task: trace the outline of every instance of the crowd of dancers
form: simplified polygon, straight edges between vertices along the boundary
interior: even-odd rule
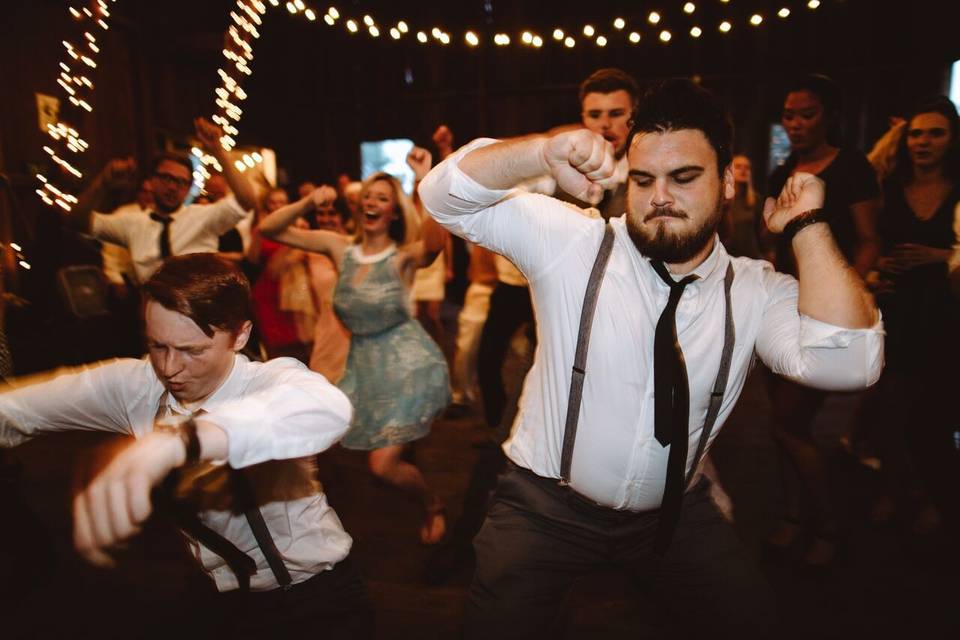
[[[923,99],[882,138],[869,156],[840,142],[837,130],[843,109],[840,89],[824,75],[799,78],[786,91],[781,121],[791,141],[791,156],[760,186],[747,155],[733,153],[707,123],[661,120],[657,109],[679,108],[663,87],[644,98],[635,80],[618,69],[600,69],[580,85],[581,120],[529,139],[564,145],[568,166],[556,170],[549,147],[526,167],[521,143],[508,153],[483,141],[457,151],[452,131],[441,123],[433,136],[434,152],[416,146],[406,158],[418,185],[427,180],[428,189],[407,194],[396,177],[378,172],[357,183],[345,175],[334,185],[277,185],[237,170],[217,141],[223,132],[202,118],[196,122],[196,136],[224,168],[193,202],[187,202],[194,176],[190,161],[175,154],[162,154],[144,177],[130,158],[110,161],[64,220],[74,229],[103,242],[103,268],[118,300],[142,300],[144,361],[121,360],[0,395],[0,445],[13,446],[41,432],[81,428],[126,432],[148,442],[170,416],[184,449],[157,454],[135,446],[112,462],[106,475],[77,496],[76,544],[93,562],[106,563],[109,546],[136,531],[148,512],[143,493],[163,480],[174,495],[187,479],[166,477],[186,461],[208,462],[202,493],[217,496],[224,467],[256,469],[224,480],[238,504],[246,486],[262,512],[267,543],[249,510],[202,502],[198,522],[184,525],[197,559],[222,591],[274,592],[307,582],[329,605],[308,615],[306,603],[280,627],[251,619],[250,600],[232,602],[231,621],[245,633],[296,627],[314,613],[349,638],[370,633],[370,603],[355,568],[346,563],[350,542],[307,467],[266,462],[300,459],[334,445],[366,452],[372,476],[416,497],[422,506],[421,543],[438,546],[436,579],[473,559],[473,546],[499,475],[523,486],[519,472],[571,481],[559,467],[559,443],[547,453],[530,421],[563,422],[563,416],[548,415],[554,385],[549,354],[534,366],[525,404],[517,400],[539,342],[562,339],[577,345],[576,330],[551,317],[568,293],[543,294],[560,262],[587,278],[593,259],[548,244],[553,227],[523,226],[531,210],[558,199],[599,230],[624,213],[631,193],[659,189],[657,173],[631,160],[631,132],[644,108],[653,125],[636,136],[703,130],[729,182],[714,227],[728,255],[766,261],[804,283],[804,269],[793,237],[805,226],[827,221],[851,282],[865,282],[882,313],[887,362],[879,382],[866,392],[844,443],[852,455],[880,469],[884,481],[870,512],[877,525],[899,517],[916,536],[953,524],[958,467],[950,372],[960,352],[960,123],[954,105],[942,95]],[[833,383],[807,363],[797,370],[761,330],[756,349],[765,363],[772,414],[770,429],[781,459],[785,512],[767,547],[782,552],[803,544],[802,564],[827,571],[836,560],[845,535],[812,424],[829,391],[870,386],[875,347],[864,347],[862,381]],[[447,522],[447,508],[406,453],[444,413],[452,419],[476,412],[489,427],[458,523]],[[470,628],[507,632],[480,620],[491,613],[530,633],[545,606],[535,591],[503,586],[512,574],[492,571],[490,557],[510,554],[489,524],[478,539],[478,576],[471,594]],[[857,307],[850,335],[804,326],[831,349],[874,340],[881,330]],[[785,234],[769,222],[810,196],[809,175],[826,187],[815,215]],[[735,515],[707,456],[690,463],[710,478],[709,499],[729,521]],[[243,577],[242,563],[198,532],[197,523],[252,557],[256,566]],[[532,499],[526,484],[511,499],[501,484],[498,523],[522,528],[505,509]],[[136,199],[110,214],[96,211],[109,192],[135,189]],[[121,496],[116,483],[139,464],[152,480]],[[575,496],[606,509],[610,503],[574,473]],[[628,487],[611,511],[650,510]],[[752,348],[730,355],[745,377],[754,359]],[[727,568],[743,593],[753,593],[753,576]],[[581,424],[582,447],[589,452],[598,424]],[[516,228],[504,213],[473,214],[483,209],[516,209]],[[533,614],[524,624],[500,597]],[[587,143],[602,162],[574,158]],[[594,181],[587,188],[567,175],[571,167]],[[621,327],[598,312],[599,333]],[[736,262],[741,289],[751,276],[745,262]],[[703,173],[671,175],[675,189]],[[765,195],[778,199],[774,213],[762,214]],[[761,615],[742,628],[762,634]],[[609,287],[623,277],[614,259]],[[667,203],[662,217],[685,218]],[[737,340],[751,333],[749,322],[739,324]],[[691,396],[690,420],[703,420]],[[586,398],[599,393],[587,377]],[[575,137],[586,128],[595,142]],[[697,88],[686,99],[699,105]]]

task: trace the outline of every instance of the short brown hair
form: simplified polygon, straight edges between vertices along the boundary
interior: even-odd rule
[[[636,108],[640,93],[638,85],[632,76],[617,68],[602,68],[593,73],[580,84],[579,91],[579,98],[581,106],[586,95],[592,93],[608,94],[620,90],[624,90],[630,95],[632,107]]]
[[[209,338],[219,329],[233,333],[239,332],[245,322],[252,319],[252,310],[249,281],[235,264],[212,253],[193,253],[168,258],[143,287],[144,301],[153,300],[165,308],[190,318]]]

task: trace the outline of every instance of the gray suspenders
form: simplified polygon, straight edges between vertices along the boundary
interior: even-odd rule
[[[613,245],[614,237],[612,226],[606,224],[604,235],[587,284],[581,315],[570,388],[561,456],[560,485],[566,487],[569,483],[581,402],[586,361],[594,313],[600,288]],[[728,263],[724,280],[725,306],[725,319],[724,342],[720,365],[713,387],[706,416],[692,466],[687,475],[686,482],[688,487],[703,455],[721,407],[729,374],[735,340],[735,334],[730,295],[734,274],[732,264]]]

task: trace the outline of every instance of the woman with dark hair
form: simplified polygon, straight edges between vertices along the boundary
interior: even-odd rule
[[[798,80],[789,89],[783,106],[782,123],[791,141],[792,153],[785,163],[770,175],[767,193],[779,193],[790,176],[798,172],[813,173],[826,183],[826,197],[823,206],[838,246],[852,266],[863,276],[872,268],[879,251],[876,229],[876,221],[879,209],[879,191],[874,171],[862,153],[856,150],[837,146],[841,103],[839,87],[825,76],[811,75]],[[773,435],[780,451],[784,485],[785,517],[779,528],[768,541],[772,549],[785,550],[802,539],[801,498],[806,496],[809,509],[806,520],[813,532],[802,562],[808,567],[821,569],[833,564],[837,549],[838,523],[827,478],[823,456],[811,433],[812,423],[827,393],[771,376],[771,391],[773,406]],[[797,275],[790,245],[782,240],[777,243],[775,260],[778,271]]]
[[[874,289],[883,312],[887,334],[886,365],[878,397],[889,409],[875,414],[886,418],[878,425],[885,493],[874,505],[873,518],[879,524],[893,517],[896,506],[916,502],[912,528],[917,534],[929,531],[941,521],[935,502],[943,506],[956,498],[958,460],[950,434],[956,426],[956,377],[951,373],[960,355],[960,302],[950,294],[946,267],[953,247],[958,241],[954,228],[960,201],[960,121],[954,104],[942,95],[921,101],[908,117],[896,154],[896,166],[883,185],[884,205],[881,216],[883,254],[877,263],[878,276]],[[914,480],[917,475],[922,479],[922,487]]]
[[[297,202],[276,211],[259,223],[260,232],[285,244],[328,255],[336,265],[339,275],[334,294],[334,308],[352,335],[346,369],[338,385],[351,400],[355,411],[350,430],[340,444],[347,448],[369,451],[369,466],[374,476],[420,497],[427,515],[419,534],[426,545],[440,542],[446,530],[443,502],[426,484],[418,468],[401,458],[406,445],[427,435],[433,419],[443,411],[450,399],[447,364],[439,348],[411,315],[409,291],[416,270],[430,264],[444,247],[447,233],[429,217],[422,224],[412,201],[403,192],[397,179],[385,173],[376,173],[364,181],[360,199],[362,213],[356,239],[326,230],[297,229],[291,225],[300,215],[333,202],[337,193],[326,185]],[[432,164],[428,151],[415,149],[408,161],[421,178]]]

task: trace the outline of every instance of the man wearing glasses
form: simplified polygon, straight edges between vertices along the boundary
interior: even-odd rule
[[[126,247],[130,251],[138,281],[144,283],[167,257],[183,254],[218,251],[218,237],[236,226],[256,205],[256,194],[253,187],[228,158],[219,141],[223,133],[220,128],[203,119],[196,119],[195,124],[197,137],[219,162],[233,194],[213,204],[183,204],[193,181],[193,168],[188,157],[172,154],[162,154],[156,161],[150,178],[155,203],[152,212],[133,211],[110,214],[96,213],[95,208],[109,190],[125,186],[133,181],[136,167],[132,158],[111,160],[89,186],[66,219],[69,226],[96,239]]]

